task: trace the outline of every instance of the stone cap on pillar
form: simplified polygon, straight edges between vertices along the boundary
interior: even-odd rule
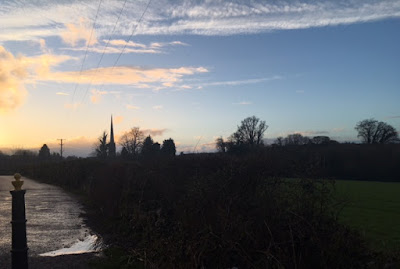
[[[19,173],[15,173],[14,176],[15,181],[12,181],[12,185],[14,186],[15,190],[16,191],[20,191],[22,186],[24,183],[24,181],[19,180],[21,179],[21,175]]]

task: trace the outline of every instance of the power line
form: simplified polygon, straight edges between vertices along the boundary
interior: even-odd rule
[[[120,58],[124,52],[127,46],[127,45],[136,31],[136,30],[140,24],[145,14],[146,13],[151,2],[151,0],[149,0],[147,5],[138,21],[136,25],[133,29],[129,37],[119,55],[113,65],[110,72],[112,74],[113,71]],[[82,102],[82,104],[86,96],[87,92],[86,90],[84,97],[83,97]],[[102,89],[105,83],[103,82],[100,88]]]
[[[96,14],[95,18],[93,22],[92,29],[90,35],[89,40],[87,43],[87,45],[83,61],[82,62],[79,74],[79,81],[76,83],[74,91],[72,96],[72,100],[71,103],[73,104],[75,94],[80,80],[81,74],[83,70],[84,64],[87,56],[88,48],[89,48],[92,37],[96,22],[99,12],[101,6],[102,0],[100,0],[99,3]]]
[[[197,147],[200,141],[203,137],[202,135],[197,142],[197,143],[194,148],[193,151],[194,154],[195,152]]]
[[[115,31],[117,25],[120,19],[122,13],[125,7],[127,0],[125,0],[123,5],[120,11],[117,19],[115,23],[112,31],[106,44],[103,49],[102,54],[98,63],[96,67],[94,75],[93,75],[89,85],[88,86],[85,92],[85,94],[83,100],[85,99],[86,94],[90,88],[95,77],[97,75],[98,69],[101,63],[104,56],[105,52],[109,45],[112,35]]]

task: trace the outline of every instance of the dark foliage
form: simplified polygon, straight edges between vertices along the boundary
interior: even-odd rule
[[[44,144],[39,151],[38,157],[43,160],[47,160],[51,157],[50,152],[50,150],[46,144]]]
[[[157,158],[143,162],[104,161],[92,159],[66,161],[55,164],[42,163],[29,167],[25,172],[33,177],[85,194],[98,209],[103,221],[110,220],[109,233],[119,235],[130,260],[142,260],[147,268],[241,268],[364,268],[371,258],[361,239],[355,234],[335,221],[335,210],[332,206],[332,181],[304,180],[281,180],[277,177],[290,170],[294,173],[308,173],[309,162],[292,163],[285,151],[260,152],[240,157],[223,154],[199,154],[185,155],[174,158]],[[278,155],[285,158],[276,159]]]
[[[98,138],[98,143],[95,148],[95,155],[97,158],[101,158],[104,159],[108,157],[108,150],[107,137],[108,135],[105,130],[102,135]]]
[[[171,138],[168,139],[163,141],[163,143],[161,149],[161,154],[165,156],[175,156],[176,154],[176,147],[173,139]]]

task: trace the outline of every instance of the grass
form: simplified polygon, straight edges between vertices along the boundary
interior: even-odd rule
[[[400,183],[377,182],[361,181],[352,181],[336,180],[336,190],[339,197],[343,198],[348,202],[339,215],[339,221],[359,231],[370,243],[372,248],[379,251],[400,251]]]

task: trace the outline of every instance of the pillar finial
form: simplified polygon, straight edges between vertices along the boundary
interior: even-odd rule
[[[22,186],[24,183],[24,181],[19,180],[21,179],[21,175],[19,173],[15,173],[14,176],[15,181],[13,181],[11,182],[15,189],[15,191],[20,191]]]

